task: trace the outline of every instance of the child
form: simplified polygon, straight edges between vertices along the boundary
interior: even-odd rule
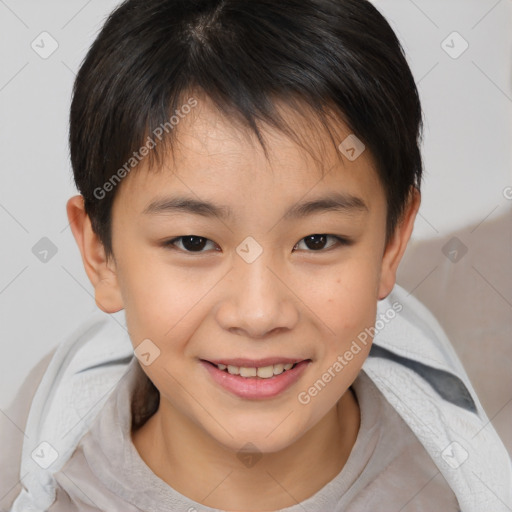
[[[106,313],[125,312],[126,332],[102,313],[94,315],[34,369],[7,414],[26,434],[7,437],[5,504],[12,511],[313,511],[498,511],[512,508],[512,469],[508,454],[485,414],[461,364],[437,322],[424,307],[395,284],[396,271],[410,237],[419,206],[422,165],[420,152],[421,108],[416,87],[397,38],[384,18],[366,0],[127,0],[109,17],[82,65],[76,79],[70,117],[70,146],[74,176],[80,194],[68,200],[67,214],[100,310]]]

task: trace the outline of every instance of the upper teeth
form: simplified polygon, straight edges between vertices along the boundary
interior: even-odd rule
[[[292,368],[293,364],[291,363],[287,363],[285,364],[279,364],[271,365],[263,367],[239,367],[231,365],[218,364],[217,367],[221,370],[227,369],[228,373],[235,375],[239,375],[243,377],[253,377],[257,376],[261,378],[270,378]]]

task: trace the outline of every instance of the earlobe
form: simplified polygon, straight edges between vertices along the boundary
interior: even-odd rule
[[[406,248],[413,230],[415,219],[420,206],[421,198],[419,190],[415,187],[412,187],[408,202],[401,220],[396,227],[393,235],[389,241],[384,252],[382,262],[378,296],[379,300],[384,299],[392,290],[396,282],[396,274],[398,267]]]
[[[124,308],[115,265],[112,259],[107,259],[104,247],[99,238],[93,230],[90,219],[85,210],[83,196],[78,195],[70,198],[66,206],[67,214],[70,226],[80,251],[85,270],[95,290],[95,302],[100,309],[107,313],[114,313]]]

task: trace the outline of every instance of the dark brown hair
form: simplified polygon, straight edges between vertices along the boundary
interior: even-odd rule
[[[391,235],[402,214],[412,186],[421,187],[422,160],[419,146],[422,128],[422,115],[417,88],[398,39],[386,20],[368,0],[126,0],[110,15],[82,63],[75,82],[70,117],[70,151],[75,183],[85,201],[85,208],[108,256],[112,256],[111,237],[111,208],[117,190],[116,183],[136,166],[138,159],[133,156],[161,126],[180,113],[192,90],[199,91],[214,102],[219,111],[241,122],[256,133],[261,143],[260,123],[267,123],[293,135],[293,127],[287,125],[278,113],[278,102],[288,104],[299,112],[307,107],[327,126],[327,112],[334,112],[366,146],[372,156],[387,198],[387,239]],[[150,152],[150,159],[157,159],[174,140],[177,130],[166,129],[162,140]]]

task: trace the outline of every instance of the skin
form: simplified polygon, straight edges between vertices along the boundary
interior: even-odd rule
[[[360,422],[359,404],[350,388],[368,354],[370,342],[306,405],[298,401],[298,393],[308,390],[366,328],[374,325],[378,300],[387,296],[395,284],[396,270],[408,243],[420,202],[419,192],[414,188],[403,217],[387,246],[385,242],[386,199],[368,149],[352,162],[324,143],[327,136],[289,111],[288,115],[317,152],[310,152],[269,126],[262,129],[271,153],[268,160],[253,134],[220,115],[205,99],[180,123],[174,163],[170,156],[158,173],[146,168],[143,161],[118,187],[112,210],[113,258],[107,260],[102,244],[93,231],[80,195],[68,199],[67,213],[88,276],[95,289],[96,304],[108,314],[123,309],[134,348],[148,337],[161,353],[149,366],[140,365],[160,392],[160,409],[132,437],[136,449],[152,471],[176,490],[204,505],[225,510],[262,511],[289,507],[312,496],[342,470],[356,440]],[[215,384],[198,359],[246,357],[253,359],[270,356],[295,357],[312,360],[300,379],[278,396],[260,400],[239,398]],[[171,212],[149,215],[142,212],[153,200],[178,194],[231,207],[235,216],[221,220],[185,212]],[[284,212],[298,203],[324,196],[334,191],[358,196],[367,208],[317,212],[302,218],[284,219]],[[264,251],[254,262],[246,263],[235,250],[248,235],[254,238]],[[200,253],[188,251],[179,240],[174,246],[164,246],[165,241],[187,235],[208,238]],[[245,466],[237,455],[249,441],[262,457],[254,464]],[[305,238],[318,233],[351,238],[350,246],[328,237],[323,245],[306,244]],[[351,132],[340,122],[339,142]]]

